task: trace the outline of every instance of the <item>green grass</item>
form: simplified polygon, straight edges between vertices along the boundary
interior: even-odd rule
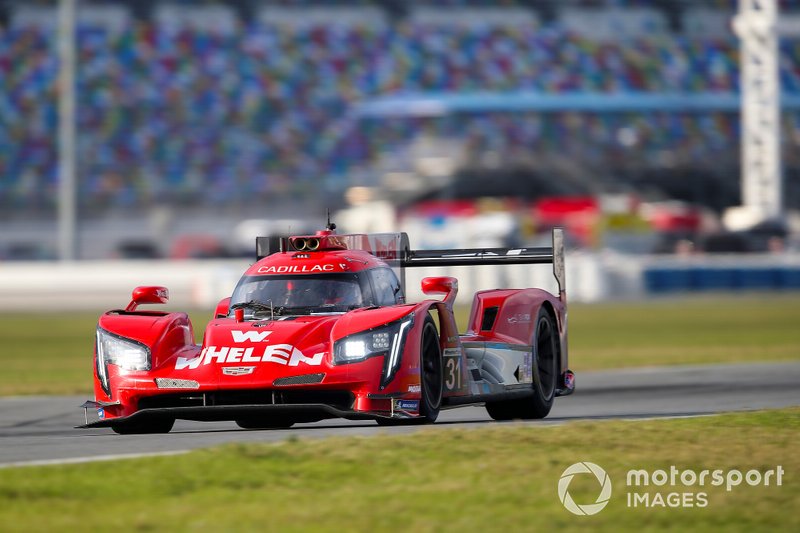
[[[0,315],[0,369],[0,396],[40,394],[88,394],[92,392],[92,363],[96,326],[99,313],[18,313]],[[190,314],[195,330],[196,342],[200,342],[205,325],[212,315],[212,311],[196,311]]]
[[[575,371],[640,366],[800,360],[800,296],[764,296],[699,298],[628,303],[571,306],[569,318],[569,336],[571,365]]]
[[[661,300],[649,302],[587,305],[571,305],[569,318],[570,366],[576,371],[639,366],[794,360],[800,359],[800,296],[771,296]],[[0,369],[0,395],[33,394],[89,394],[91,390],[91,361],[97,315],[76,313],[6,314],[0,316]],[[198,342],[211,311],[192,313]],[[458,309],[459,324],[465,324],[467,309]]]
[[[479,428],[437,431],[423,430],[411,435],[335,438],[322,440],[292,439],[276,444],[234,444],[183,455],[108,462],[0,470],[0,522],[4,531],[441,531],[515,531],[593,529],[605,530],[746,531],[800,531],[800,515],[793,510],[800,499],[800,456],[795,451],[800,422],[800,408],[766,412],[731,414],[706,418],[629,422],[586,422],[557,426],[494,425]],[[629,469],[668,470],[672,464],[680,470],[766,470],[784,467],[783,486],[739,486],[730,491],[715,486],[639,489],[635,492],[706,492],[708,504],[705,508],[628,508],[626,474]],[[557,498],[557,482],[566,467],[580,461],[592,461],[608,471],[614,492],[606,509],[593,516],[574,516],[566,511]],[[569,491],[578,503],[593,503],[599,488],[590,476],[576,476]]]

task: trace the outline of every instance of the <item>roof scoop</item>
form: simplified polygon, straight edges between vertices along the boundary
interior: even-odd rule
[[[348,248],[344,241],[334,234],[333,230],[320,230],[313,236],[304,236],[290,237],[289,242],[292,249],[298,251],[307,251],[311,252],[316,251],[344,250]]]

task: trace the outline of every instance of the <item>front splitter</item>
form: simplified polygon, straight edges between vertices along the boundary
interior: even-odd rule
[[[392,417],[391,414],[369,413],[340,409],[336,407],[324,404],[303,404],[259,405],[235,405],[157,408],[143,409],[129,416],[103,419],[74,427],[80,429],[132,425],[139,424],[150,420],[179,419],[197,421],[226,421],[262,415],[269,416],[286,415],[299,423],[312,422],[333,418],[342,418],[352,420],[369,420],[395,418],[407,418],[396,413]]]

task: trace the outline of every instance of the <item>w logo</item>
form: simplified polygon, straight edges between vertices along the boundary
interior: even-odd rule
[[[247,342],[264,342],[267,337],[271,334],[271,331],[252,331],[254,330],[244,331],[233,330],[231,331],[234,342],[238,343]]]

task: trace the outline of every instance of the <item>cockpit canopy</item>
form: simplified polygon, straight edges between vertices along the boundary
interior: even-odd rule
[[[245,318],[263,318],[265,312],[280,315],[343,312],[363,307],[396,305],[405,301],[399,281],[391,268],[375,268],[356,272],[340,273],[263,275],[243,276],[232,295],[230,309],[245,308]]]

